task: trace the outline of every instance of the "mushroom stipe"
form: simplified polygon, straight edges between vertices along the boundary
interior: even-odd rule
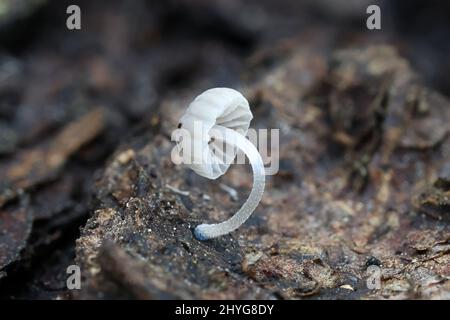
[[[221,126],[215,125],[214,130],[222,131],[223,136],[230,137],[234,140],[232,144],[236,146],[246,154],[252,167],[254,177],[253,186],[249,197],[237,213],[229,219],[221,223],[215,224],[202,224],[196,227],[194,231],[195,236],[200,240],[205,240],[227,234],[233,231],[243,224],[247,220],[258,205],[262,197],[265,186],[265,175],[263,163],[260,154],[254,145],[248,140],[246,138],[235,131]]]
[[[249,197],[235,215],[223,222],[215,224],[201,224],[195,228],[194,235],[199,240],[206,240],[227,234],[237,229],[249,218],[258,205],[264,192],[265,184],[265,171],[262,159],[257,149],[250,141],[245,138],[250,122],[253,117],[247,100],[238,91],[228,88],[213,88],[202,93],[190,104],[185,114],[181,119],[179,126],[194,134],[194,122],[201,121],[202,127],[210,136],[206,138],[193,136],[194,144],[200,145],[207,154],[207,162],[204,157],[205,153],[201,151],[201,155],[188,153],[192,159],[187,165],[198,174],[210,179],[216,179],[227,171],[236,156],[236,148],[242,150],[247,156],[252,167],[253,175],[253,186]],[[223,161],[216,153],[207,148],[213,148],[222,142],[232,147],[232,155]]]

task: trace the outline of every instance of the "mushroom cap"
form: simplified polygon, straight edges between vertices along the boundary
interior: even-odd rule
[[[193,100],[180,120],[181,128],[188,131],[190,135],[190,145],[185,144],[182,146],[184,155],[189,161],[185,164],[198,174],[210,179],[215,179],[222,175],[226,172],[236,156],[237,151],[232,143],[227,143],[225,137],[222,137],[214,131],[214,126],[222,126],[236,131],[242,135],[246,135],[251,121],[253,117],[247,100],[242,94],[235,90],[230,88],[213,88],[202,93]],[[182,142],[188,142],[187,139]]]

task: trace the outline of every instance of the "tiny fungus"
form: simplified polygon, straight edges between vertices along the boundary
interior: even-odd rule
[[[253,117],[248,102],[242,94],[235,90],[228,88],[214,88],[206,91],[196,97],[190,105],[178,124],[179,130],[185,130],[189,133],[190,139],[179,139],[177,143],[182,143],[184,157],[189,161],[183,161],[188,167],[201,176],[211,179],[216,179],[225,173],[236,157],[237,149],[242,150],[248,158],[253,170],[253,186],[249,197],[236,214],[227,220],[216,224],[202,224],[197,226],[193,232],[198,240],[205,240],[221,236],[229,233],[236,229],[246,221],[258,205],[263,195],[265,184],[265,172],[262,159],[257,149],[250,141],[245,138],[251,121]]]

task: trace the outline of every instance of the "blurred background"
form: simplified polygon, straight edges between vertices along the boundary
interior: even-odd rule
[[[155,114],[163,113],[161,101],[188,92],[199,92],[208,87],[221,86],[239,87],[257,81],[261,74],[276,67],[296,47],[330,57],[335,49],[378,44],[389,44],[408,60],[427,86],[448,97],[450,93],[450,4],[443,1],[311,0],[176,0],[160,1],[140,0],[126,1],[110,0],[80,1],[50,0],[0,0],[0,169],[0,231],[0,298],[52,298],[59,292],[66,275],[61,266],[70,264],[75,255],[74,243],[91,210],[92,179],[119,144],[147,129]],[[366,25],[366,7],[371,4],[380,5],[382,30],[367,30]],[[67,30],[66,25],[66,9],[71,3],[81,7],[81,30]],[[38,160],[45,152],[54,155],[51,164],[41,165]],[[107,122],[98,121],[97,107],[107,109]],[[65,137],[75,135],[79,140],[67,143]],[[25,169],[30,162],[34,165],[32,172]],[[23,206],[34,209],[22,211]]]

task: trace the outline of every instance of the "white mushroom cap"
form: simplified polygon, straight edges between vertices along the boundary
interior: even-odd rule
[[[264,166],[261,156],[255,146],[245,138],[252,116],[248,102],[239,92],[228,88],[215,88],[206,91],[198,96],[189,106],[185,114],[180,120],[179,127],[184,134],[172,136],[183,153],[183,162],[198,174],[211,179],[215,179],[225,173],[236,156],[237,149],[243,151],[248,158],[253,170],[253,186],[248,198],[236,214],[224,222],[213,224],[200,224],[194,230],[194,234],[198,240],[212,239],[229,233],[235,230],[247,220],[258,205],[262,197],[265,186],[265,175]]]
[[[222,175],[226,172],[236,156],[236,150],[234,146],[228,145],[225,140],[211,140],[211,131],[216,124],[235,131],[244,136],[246,135],[251,121],[253,117],[248,102],[244,96],[236,90],[228,88],[214,88],[206,91],[199,95],[190,104],[186,112],[183,116],[180,121],[181,128],[186,130],[190,133],[191,139],[191,147],[183,147],[183,151],[190,160],[186,165],[198,174],[210,179],[215,179]],[[199,136],[193,133],[196,126],[201,128],[203,135]]]

